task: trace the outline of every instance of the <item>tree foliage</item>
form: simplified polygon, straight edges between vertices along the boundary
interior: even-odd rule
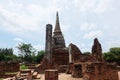
[[[0,61],[16,61],[17,60],[17,56],[13,54],[13,49],[11,48],[1,48],[0,51]]]
[[[110,51],[106,53],[103,53],[103,58],[108,62],[116,62],[119,66],[120,64],[120,47],[112,47],[114,48],[110,48]]]
[[[21,59],[21,61],[27,62],[32,63],[30,62],[35,63],[40,63],[40,62],[44,56],[45,51],[43,50],[36,52],[36,51],[31,44],[22,43],[17,46],[17,47],[19,51],[19,59]]]
[[[8,55],[12,55],[13,53],[13,49],[11,48],[0,48],[0,54]]]
[[[90,55],[92,53],[88,52],[84,52],[83,54]]]
[[[41,62],[44,56],[45,51],[43,50],[37,52],[39,53],[36,55],[36,62],[39,63]]]
[[[19,56],[23,61],[27,62],[31,62],[32,61],[32,57],[35,56],[35,52],[37,52],[35,50],[31,44],[22,43],[17,46],[17,47],[19,51]]]
[[[21,43],[20,44],[19,43],[17,47],[19,51],[19,55],[17,57],[14,53],[13,55],[13,49],[11,48],[0,48],[0,61],[17,61],[24,62],[22,61],[26,62],[35,63],[39,63],[43,60],[42,59],[44,56],[45,51],[43,50],[37,52],[33,47],[31,44]]]

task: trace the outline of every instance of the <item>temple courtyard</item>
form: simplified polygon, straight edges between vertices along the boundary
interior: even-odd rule
[[[74,78],[69,74],[63,73],[59,73],[58,80],[84,80],[81,78]],[[45,80],[45,75],[43,74],[38,74],[40,75],[40,79],[33,79],[36,80]],[[12,78],[5,78],[7,79],[2,79],[5,80],[10,80]],[[119,77],[119,80],[120,80],[120,70],[118,73]],[[27,79],[26,78],[26,80],[27,80]]]
[[[71,75],[63,73],[60,73],[58,79],[59,80],[84,80],[81,78],[73,78]],[[37,79],[40,80],[45,80],[45,76],[44,78],[45,75],[43,74],[39,74],[41,75],[41,79]],[[119,80],[120,80],[120,71],[118,72],[119,76]]]

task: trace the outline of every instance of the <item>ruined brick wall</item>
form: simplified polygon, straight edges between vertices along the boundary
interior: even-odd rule
[[[78,63],[75,63],[73,66],[72,76],[74,77],[81,78],[83,76],[82,71],[82,65]]]
[[[69,63],[68,68],[66,72],[68,74],[72,74],[73,68],[73,63]]]
[[[94,58],[96,58],[97,61],[103,61],[102,56],[102,49],[101,45],[96,37],[94,40],[94,43],[92,47],[92,54]]]
[[[43,73],[45,69],[57,69],[61,66],[59,65],[68,65],[69,63],[69,56],[67,48],[60,48],[56,49],[53,49],[52,52],[52,63],[49,63],[48,58],[47,60],[45,56],[42,61],[40,66],[39,66],[38,70],[41,74],[42,71]]]
[[[49,70],[45,70],[45,80],[58,80],[58,70],[52,69],[47,69]]]
[[[5,72],[16,72],[20,70],[19,65],[19,63],[15,62],[0,62],[0,77],[4,77],[8,75],[5,75]],[[11,76],[13,76],[12,74]]]
[[[95,60],[92,55],[85,54],[81,54],[83,55],[80,55],[78,60],[76,61],[79,62],[94,62]]]
[[[111,64],[107,64],[106,66],[107,68],[106,77],[110,80],[119,80],[118,77],[118,71],[116,65]]]
[[[94,63],[90,62],[92,63],[83,63],[82,66],[83,70],[82,68],[83,73],[82,71],[83,75],[84,80],[85,79],[92,80],[118,80],[118,71],[116,69],[115,65],[107,65],[106,63],[102,63],[98,62],[99,63]]]
[[[8,72],[15,72],[20,70],[20,66],[18,62],[6,62],[4,66],[5,66],[5,71]]]
[[[96,37],[94,40],[94,43],[92,47],[92,54],[82,54],[82,53],[78,47],[76,45],[72,44],[69,45],[69,50],[70,48],[69,52],[71,55],[71,59],[73,63],[82,62],[102,62],[103,61],[102,54],[102,50],[101,45]]]
[[[57,65],[68,65],[69,63],[69,54],[67,48],[59,48],[57,49],[53,49],[52,54],[52,64]]]
[[[86,62],[95,62],[96,60],[96,59],[93,55],[89,54],[82,54],[82,53],[79,48],[75,45],[73,44],[68,45],[70,46],[69,50],[70,49],[71,58],[73,63]]]
[[[1,78],[4,74],[4,70],[5,66],[4,68],[4,63],[2,62],[0,62],[0,76]]]
[[[7,72],[15,72],[20,70],[19,66],[20,68],[20,66],[18,62],[1,62],[0,65],[0,72],[4,72],[2,71]]]
[[[79,48],[75,45],[71,43],[69,46],[71,57],[72,62],[75,63],[73,62],[78,62],[79,59],[80,61],[80,55],[81,57],[82,53]]]

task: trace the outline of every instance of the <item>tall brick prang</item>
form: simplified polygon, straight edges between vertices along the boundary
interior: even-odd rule
[[[65,41],[62,33],[60,27],[59,18],[58,13],[57,11],[56,18],[56,22],[53,36],[53,48],[64,48],[65,46]]]

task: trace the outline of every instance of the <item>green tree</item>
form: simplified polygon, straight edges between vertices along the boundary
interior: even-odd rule
[[[83,54],[90,55],[92,53],[88,52],[84,52]]]
[[[110,52],[115,54],[116,55],[120,57],[120,47],[113,47],[115,48],[110,48]]]
[[[0,61],[4,61],[5,55],[4,54],[0,54]]]
[[[18,57],[17,56],[13,54],[14,55],[10,55],[0,54],[0,61],[18,61]]]
[[[116,62],[119,66],[120,64],[120,47],[112,47],[114,48],[110,48],[110,51],[106,53],[103,54],[103,57],[106,61],[111,62]]]
[[[18,61],[17,58],[18,60],[17,56],[13,54],[14,55],[5,55],[4,57],[4,61]]]
[[[36,55],[36,62],[39,63],[41,62],[44,56],[45,52],[46,51],[42,50],[37,52],[39,53]]]
[[[14,54],[13,53],[13,49],[11,48],[0,48],[0,61],[16,61],[17,60],[17,56]]]
[[[36,51],[31,44],[22,43],[17,46],[17,47],[19,51],[20,54],[19,55],[23,61],[30,62],[34,61],[32,59],[32,57],[36,55],[35,54]]]
[[[12,55],[13,53],[13,49],[11,48],[0,48],[0,54],[8,55]]]

